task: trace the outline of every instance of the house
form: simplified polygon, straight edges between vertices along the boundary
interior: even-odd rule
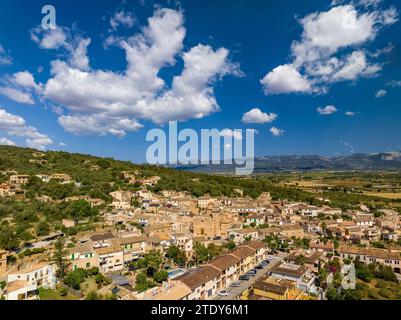
[[[176,278],[175,281],[180,281],[190,289],[191,293],[185,297],[185,300],[211,300],[217,293],[217,281],[221,274],[219,270],[211,266],[202,266],[197,268],[190,272]]]
[[[267,246],[265,243],[256,241],[249,241],[245,243],[241,247],[251,248],[250,249],[254,250],[254,266],[255,266],[267,258],[268,250]]]
[[[161,224],[156,224],[145,227],[145,233],[150,236],[158,236],[162,238],[169,238],[170,240],[172,233],[172,224],[168,223],[159,223]]]
[[[314,242],[310,242],[309,247],[312,251],[313,250],[321,252],[329,252],[333,253],[334,251],[334,246],[333,242],[329,241],[325,243],[316,241]]]
[[[114,241],[115,237],[111,232],[108,232],[100,234],[95,234],[90,236],[90,239],[93,243],[94,248],[99,248],[109,246],[111,246],[112,242]]]
[[[392,268],[394,272],[400,274],[401,272],[401,257],[399,253],[384,249],[370,248],[351,246],[340,245],[337,250],[341,258],[346,259],[359,259],[359,261],[365,264],[378,263]]]
[[[16,192],[16,187],[13,185],[5,183],[1,183],[0,186],[0,195],[1,197],[8,196],[15,196]]]
[[[302,300],[304,293],[303,291],[297,288],[296,282],[284,279],[279,279],[271,277],[263,277],[255,282],[253,286],[253,290],[254,294],[250,298],[250,300],[259,300],[263,299],[272,300]]]
[[[62,221],[62,225],[66,228],[72,228],[76,226],[76,222],[74,220],[70,219],[63,219]]]
[[[233,241],[237,244],[241,244],[245,242],[246,241],[254,240],[258,239],[258,231],[257,229],[249,228],[243,228],[245,229],[233,230],[229,231],[229,239]]]
[[[28,175],[12,175],[11,177],[10,175],[9,182],[12,184],[19,184],[17,185],[26,184],[28,181],[30,176]]]
[[[365,214],[361,215],[357,215],[354,219],[355,222],[358,227],[365,228],[372,227],[374,224],[374,216],[369,214]]]
[[[72,180],[70,176],[67,174],[59,173],[55,173],[57,174],[52,174],[50,177],[50,179],[54,179],[61,180],[65,182],[71,181]]]
[[[53,266],[46,263],[39,263],[34,265],[33,265],[8,274],[7,279],[6,296],[5,294],[7,300],[28,300],[37,298],[37,290],[41,287],[54,289],[56,284],[56,280],[55,269]]]
[[[192,291],[190,288],[181,281],[172,280],[166,285],[161,286],[158,288],[154,288],[149,291],[149,295],[144,296],[144,300],[159,300],[168,301],[187,300]]]
[[[231,255],[241,260],[238,268],[237,269],[239,275],[243,274],[254,268],[257,265],[256,260],[255,254],[255,250],[249,247],[245,246],[240,246],[234,250],[229,253]]]
[[[205,196],[199,197],[197,202],[197,206],[201,209],[205,209],[209,207],[209,205],[213,205],[214,204],[216,200],[215,198],[211,198],[211,197],[207,195]]]
[[[303,238],[304,234],[304,231],[302,227],[298,224],[292,225],[294,224],[290,224],[288,225],[284,225],[280,226],[281,232],[280,230],[280,235],[281,235],[288,238],[294,238],[292,237],[299,238]]]
[[[192,237],[190,234],[184,233],[174,233],[172,236],[172,243],[180,248],[185,254],[187,258],[191,258],[193,253],[193,242]]]
[[[130,205],[132,197],[132,192],[128,191],[117,190],[108,194],[114,199],[112,200],[116,202],[129,203]]]
[[[142,236],[134,236],[132,237],[127,237],[119,238],[118,241],[119,245],[120,245],[124,252],[124,262],[129,262],[137,259],[146,252],[146,238]]]
[[[46,183],[50,182],[50,175],[44,174],[39,174],[35,176],[42,180],[42,182]]]
[[[313,292],[317,289],[314,286],[315,278],[314,274],[306,266],[302,266],[286,262],[281,262],[276,266],[271,269],[271,276],[274,278],[287,280],[294,281],[298,289],[302,290],[307,293],[309,292]]]
[[[68,255],[67,257],[70,262],[72,270],[81,269],[89,269],[93,267],[99,267],[99,258],[96,251],[92,247],[89,243],[84,245],[79,246],[69,249],[68,250]]]
[[[266,220],[265,219],[266,216],[262,214],[254,214],[246,217],[245,220],[244,225],[250,225],[259,226],[265,224]]]
[[[101,272],[105,273],[117,271],[122,270],[124,266],[124,252],[120,245],[113,245],[115,246],[103,247],[99,248],[95,250],[99,258],[99,265]]]
[[[4,292],[4,296],[6,300],[38,300],[38,288],[36,284],[34,283],[30,283],[26,281],[22,280],[16,280],[6,284]]]
[[[320,266],[324,264],[327,260],[326,256],[323,252],[315,251],[306,251],[301,250],[297,251],[293,251],[286,259],[288,262],[296,264],[300,258],[301,256],[303,260],[303,264],[313,272],[317,273],[320,269]]]
[[[241,259],[233,255],[227,254],[227,255],[216,257],[207,264],[218,270],[221,274],[218,280],[217,287],[219,289],[223,288],[227,288],[231,283],[237,280],[240,274],[239,270],[240,270]]]
[[[7,269],[7,251],[1,250],[0,251],[0,277],[6,273]]]
[[[258,238],[262,240],[263,240],[267,237],[272,236],[278,236],[281,230],[279,227],[270,227],[266,228],[258,229]]]

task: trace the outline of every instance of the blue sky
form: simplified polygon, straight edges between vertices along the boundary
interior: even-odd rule
[[[315,154],[328,155],[401,150],[401,85],[400,4],[393,0],[313,0],[249,1],[241,0],[219,1],[149,1],[91,1],[46,1],[2,0],[0,14],[0,143],[85,153],[143,162],[149,142],[145,141],[147,130],[158,127],[166,128],[167,120],[180,120],[179,128],[256,129],[255,143],[256,155],[291,154]],[[41,7],[47,4],[55,5],[57,16],[57,30],[44,31],[41,27]]]

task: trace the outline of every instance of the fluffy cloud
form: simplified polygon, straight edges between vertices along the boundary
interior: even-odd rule
[[[20,103],[29,104],[31,105],[35,103],[31,95],[28,93],[23,92],[17,89],[10,87],[0,87],[0,93],[10,99]]]
[[[12,64],[12,59],[1,44],[0,45],[0,66],[4,65],[8,65]]]
[[[3,109],[0,109],[0,131],[4,132],[11,136],[18,137],[22,137],[26,139],[26,145],[30,147],[42,150],[46,148],[49,145],[53,144],[53,141],[46,135],[41,133],[34,127],[26,125],[26,122],[22,117],[15,115],[9,113]]]
[[[389,81],[386,85],[394,88],[401,87],[401,81],[393,80],[391,81]]]
[[[356,113],[352,111],[348,111],[344,113],[346,114],[344,115],[351,117],[356,115]]]
[[[295,92],[311,92],[311,84],[306,77],[302,76],[300,72],[292,65],[283,65],[279,66],[269,73],[260,81],[263,86],[266,95],[271,94],[275,94]]]
[[[377,92],[375,96],[377,98],[381,98],[387,95],[387,91],[382,89],[378,91]]]
[[[26,71],[22,71],[24,72],[18,72],[13,75],[10,80],[15,85],[30,89],[35,89],[33,90],[39,91],[41,90],[40,85],[38,85],[35,81],[33,76],[30,72]]]
[[[321,115],[330,115],[338,111],[336,107],[331,105],[330,105],[328,106],[327,106],[323,108],[321,107],[317,108],[317,112]]]
[[[276,136],[281,136],[283,135],[285,131],[281,129],[274,127],[273,127],[269,130],[272,135],[278,137]]]
[[[77,135],[84,135],[93,134],[104,135],[108,133],[116,136],[121,138],[125,136],[127,131],[135,131],[143,127],[135,120],[119,117],[110,118],[109,116],[105,116],[100,114],[100,115],[72,116],[63,116],[59,117],[59,123],[63,126],[66,131],[73,133]]]
[[[1,138],[0,139],[0,145],[12,146],[16,146],[15,142],[14,142],[11,140],[3,137]]]
[[[255,108],[247,112],[243,115],[242,120],[245,123],[254,123],[258,124],[269,123],[273,122],[277,117],[277,114],[273,113],[268,114],[263,112],[259,109]]]
[[[373,0],[367,0],[365,5],[357,4],[340,5],[343,1],[332,2],[335,6],[324,12],[315,12],[300,20],[303,31],[301,40],[293,42],[291,46],[292,62],[275,68],[264,77],[261,81],[266,94],[272,94],[304,92],[326,92],[329,84],[333,82],[344,81],[354,81],[361,77],[370,77],[375,75],[382,69],[380,64],[369,61],[367,51],[361,47],[376,38],[378,32],[386,26],[394,24],[397,20],[398,13],[394,7],[387,9],[377,8],[378,2],[373,6]],[[368,54],[373,58],[377,58],[387,50],[383,50],[376,54]],[[343,51],[358,47],[356,51],[350,53]]]
[[[87,57],[87,49],[91,39],[64,37],[58,36],[59,48],[67,49],[70,58],[66,61],[56,60],[51,63],[51,77],[43,86],[43,97],[67,110],[68,114],[60,116],[59,122],[67,131],[79,134],[111,134],[121,137],[129,131],[135,131],[142,127],[138,120],[149,120],[160,125],[171,120],[184,121],[190,119],[198,119],[220,110],[214,95],[213,83],[227,75],[240,75],[239,66],[229,60],[229,51],[224,48],[214,49],[207,45],[198,44],[185,52],[183,42],[186,34],[182,12],[169,9],[157,9],[152,17],[148,19],[148,24],[140,33],[127,38],[114,38],[110,44],[116,45],[125,51],[128,68],[123,72],[115,72],[91,69]],[[174,65],[178,56],[182,58],[184,65],[182,72],[174,77],[170,89],[166,86],[165,82],[158,74],[163,67]],[[35,32],[37,42],[42,46],[43,39]],[[41,36],[47,37],[47,33]],[[69,39],[65,45],[65,39]]]
[[[38,43],[39,47],[43,49],[50,50],[63,49],[69,57],[69,62],[71,66],[82,70],[89,70],[89,60],[87,56],[87,48],[91,42],[91,38],[84,38],[81,36],[73,36],[73,30],[57,26],[56,29],[45,30],[39,26],[31,31],[31,39],[37,43]]]
[[[131,27],[135,24],[135,20],[134,16],[131,12],[117,11],[114,15],[110,20],[110,25],[113,31],[117,30],[119,26],[123,26],[127,28]]]

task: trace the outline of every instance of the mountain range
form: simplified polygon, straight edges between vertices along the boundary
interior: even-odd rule
[[[397,171],[401,170],[401,152],[387,152],[381,153],[364,154],[360,153],[347,156],[326,157],[317,155],[284,155],[272,156],[256,157],[254,173],[269,173],[278,172],[301,171],[389,171],[393,170]],[[219,164],[217,165],[179,165],[174,167],[174,169],[198,172],[213,173],[229,173],[233,171],[235,167],[234,165]]]

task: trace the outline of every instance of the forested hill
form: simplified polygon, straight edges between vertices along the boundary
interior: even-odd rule
[[[130,184],[128,180],[124,178],[122,171],[138,172],[138,178],[146,178],[152,176],[160,176],[162,180],[154,187],[149,187],[155,192],[166,190],[187,191],[196,197],[208,194],[212,196],[235,196],[235,189],[242,189],[245,195],[256,198],[262,192],[268,191],[272,193],[274,199],[285,199],[314,201],[314,197],[309,194],[299,190],[293,190],[275,185],[272,180],[259,178],[245,178],[200,174],[176,170],[164,167],[134,164],[128,161],[120,161],[109,158],[101,158],[87,155],[55,151],[40,152],[33,149],[8,146],[0,146],[0,171],[14,170],[21,174],[26,174],[32,176],[28,184],[24,186],[27,196],[32,198],[46,194],[56,200],[61,200],[68,196],[85,195],[110,201],[109,193],[118,189],[136,191],[141,188],[140,184]],[[49,183],[42,183],[40,179],[35,177],[36,174],[53,174],[56,173],[64,173],[70,175],[73,180],[80,183],[80,187],[70,184],[60,184],[53,180]],[[10,175],[0,175],[0,182],[6,182]]]

